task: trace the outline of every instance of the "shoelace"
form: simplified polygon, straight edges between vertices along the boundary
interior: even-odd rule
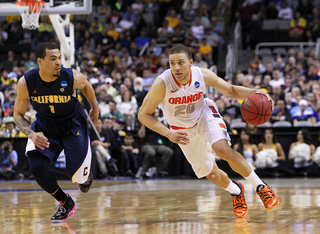
[[[273,196],[274,198],[274,194],[272,190],[270,190],[262,191],[265,189],[262,189],[259,193],[258,191],[259,196],[265,201],[266,201],[272,198]]]
[[[244,197],[241,195],[240,195],[234,198],[234,205],[236,208],[240,207],[244,207],[245,203]]]
[[[66,210],[61,203],[60,205],[59,203],[59,206],[58,204],[54,210],[57,210],[56,214],[59,214],[67,212],[66,211]]]

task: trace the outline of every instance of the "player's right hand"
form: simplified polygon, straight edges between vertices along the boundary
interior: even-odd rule
[[[174,143],[181,144],[181,145],[185,145],[189,143],[190,141],[190,139],[188,137],[186,132],[182,130],[170,130],[169,134],[168,135],[168,139]]]
[[[29,137],[32,141],[36,147],[40,148],[41,150],[45,150],[44,149],[49,147],[50,143],[49,143],[47,138],[46,138],[42,132],[32,132],[29,136]]]

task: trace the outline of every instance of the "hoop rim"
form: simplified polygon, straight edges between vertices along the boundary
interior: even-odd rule
[[[39,0],[18,0],[14,2],[16,3],[15,4],[19,6],[26,6],[41,7],[45,5],[45,1]]]

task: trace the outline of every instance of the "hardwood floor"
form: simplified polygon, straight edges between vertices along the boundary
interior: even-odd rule
[[[57,204],[53,198],[42,190],[34,181],[20,181],[0,182],[0,194],[1,204],[0,215],[1,219],[0,226],[0,233],[74,233],[147,234],[177,233],[186,234],[198,233],[202,234],[209,233],[261,233],[291,233],[295,234],[306,233],[320,233],[319,211],[320,201],[320,190],[319,179],[270,179],[266,180],[276,192],[280,200],[279,206],[273,210],[267,212],[251,184],[244,180],[240,180],[245,184],[246,190],[245,195],[248,206],[248,213],[245,219],[238,219],[233,215],[231,195],[204,179],[194,180],[95,180],[89,192],[84,194],[79,191],[76,184],[66,181],[58,181],[62,188],[71,195],[77,204],[78,208],[74,214],[70,217],[67,223],[56,225],[51,224],[50,219],[55,212],[54,208]]]

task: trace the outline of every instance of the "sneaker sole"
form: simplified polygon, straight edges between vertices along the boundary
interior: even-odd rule
[[[71,211],[69,213],[66,219],[58,220],[51,220],[51,223],[62,223],[66,222],[71,215],[76,211],[77,207],[76,202],[75,205]]]

